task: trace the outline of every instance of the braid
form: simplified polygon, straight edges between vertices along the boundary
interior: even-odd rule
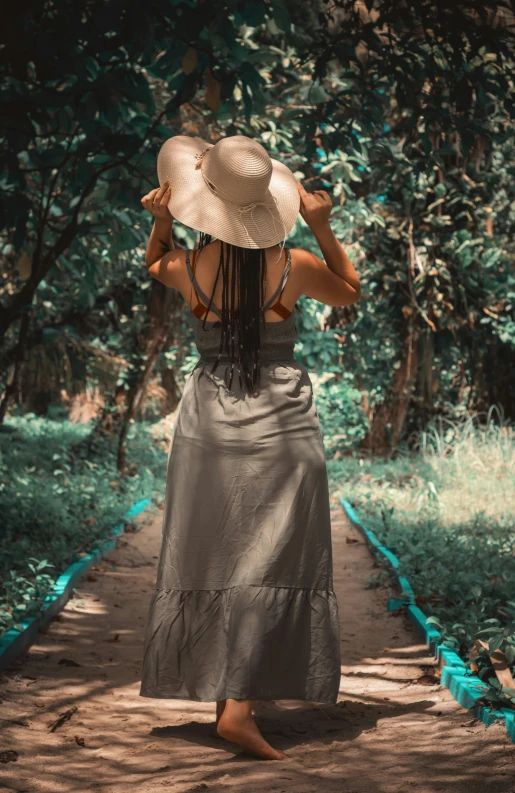
[[[230,358],[230,374],[228,386],[231,389],[235,368],[237,367],[240,388],[244,389],[253,396],[257,395],[257,388],[260,383],[260,352],[261,348],[260,323],[264,318],[263,306],[265,295],[266,258],[264,249],[247,249],[221,242],[219,265],[208,308],[211,306],[220,274],[222,275],[221,338],[218,356],[211,371],[215,371],[223,354]],[[201,234],[199,248],[205,247],[211,240],[210,236]],[[238,309],[234,310],[236,294],[238,298]]]
[[[212,239],[211,235],[207,234],[203,232],[200,232],[199,238],[199,242],[198,246],[199,250],[200,250],[207,245],[211,243]]]

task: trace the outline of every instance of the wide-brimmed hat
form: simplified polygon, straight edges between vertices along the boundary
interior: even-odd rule
[[[213,145],[197,137],[178,135],[167,140],[160,149],[157,162],[158,179],[161,186],[168,180],[170,184],[171,194],[168,207],[173,217],[185,224],[225,242],[245,248],[265,248],[274,246],[285,239],[292,229],[299,213],[300,199],[295,176],[287,166],[271,158],[262,145],[247,137],[240,135],[223,138]]]

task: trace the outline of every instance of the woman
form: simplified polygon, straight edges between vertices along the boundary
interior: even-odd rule
[[[331,198],[322,190],[308,195],[286,166],[272,159],[260,144],[243,136],[226,137],[213,145],[189,136],[174,136],[163,145],[158,158],[159,186],[141,200],[155,219],[145,258],[150,275],[180,292],[189,307],[200,358],[186,382],[173,432],[168,461],[162,547],[146,633],[141,696],[216,702],[216,733],[266,760],[286,757],[263,738],[252,716],[253,700],[289,699],[336,703],[340,676],[338,605],[333,591],[329,496],[323,440],[308,371],[292,356],[297,333],[293,308],[302,293],[331,306],[347,305],[360,299],[359,278],[330,227]],[[317,240],[327,264],[301,248],[287,251],[280,245],[293,228],[299,211]],[[173,218],[202,232],[197,251],[170,250]]]

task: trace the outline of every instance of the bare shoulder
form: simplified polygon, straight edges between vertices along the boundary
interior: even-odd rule
[[[186,257],[188,252],[182,249],[175,249],[167,252],[158,260],[148,267],[148,274],[168,287],[181,290],[184,283]]]
[[[301,248],[290,248],[292,262],[292,266],[295,265],[298,270],[303,269],[309,271],[310,268],[318,266],[319,262],[322,266],[326,266],[322,259],[321,259],[311,252]]]
[[[297,280],[302,293],[311,298],[330,306],[342,306],[350,304],[356,301],[356,292],[348,283],[331,270],[323,259],[311,252],[300,248],[291,248],[292,267],[297,275]]]

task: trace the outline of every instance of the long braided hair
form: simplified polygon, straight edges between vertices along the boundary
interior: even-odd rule
[[[211,308],[214,294],[220,275],[222,275],[221,338],[219,353],[211,371],[215,371],[222,356],[228,356],[230,360],[229,390],[232,385],[234,370],[237,365],[240,386],[253,396],[257,396],[260,379],[260,322],[264,320],[266,258],[264,249],[247,249],[220,241],[220,255],[219,264],[213,288],[207,308]],[[199,243],[199,251],[213,240],[211,236],[201,233]],[[238,295],[238,308],[234,310],[236,291]],[[206,330],[206,320],[204,316],[202,329]]]

